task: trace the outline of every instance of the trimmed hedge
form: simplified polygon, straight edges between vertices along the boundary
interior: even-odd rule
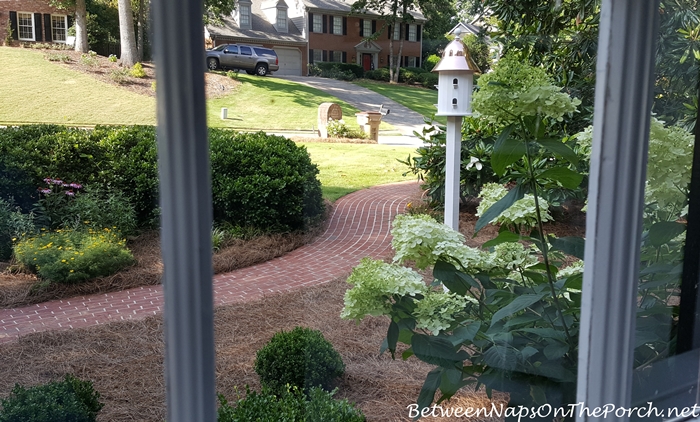
[[[410,84],[419,84],[426,88],[435,89],[435,85],[438,85],[438,75],[421,68],[410,67],[406,68],[400,68],[398,82]],[[377,80],[386,82],[390,82],[390,73],[388,68],[384,67],[376,70],[365,72],[365,78],[368,79]]]
[[[39,199],[37,188],[43,185],[44,178],[59,178],[98,189],[107,194],[121,192],[135,208],[139,227],[152,227],[158,224],[158,178],[156,136],[155,128],[148,126],[99,126],[92,130],[69,128],[53,125],[31,125],[0,129],[0,198],[11,200],[25,212],[32,210]],[[280,232],[304,228],[308,223],[322,214],[323,208],[320,183],[316,177],[318,170],[311,162],[305,149],[282,137],[266,135],[262,132],[253,134],[240,134],[226,129],[210,129],[210,137],[214,208],[216,220],[242,226],[251,226],[266,232]]]
[[[318,63],[314,63],[314,66],[318,68],[322,71],[330,71],[334,68],[344,72],[348,71],[353,73],[356,78],[362,78],[365,72],[363,67],[359,65],[350,63],[326,62],[320,62]]]

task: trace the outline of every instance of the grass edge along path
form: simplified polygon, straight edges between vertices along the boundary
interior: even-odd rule
[[[426,88],[409,86],[404,84],[392,84],[384,82],[365,79],[361,79],[351,82],[357,85],[365,88],[385,96],[398,103],[420,114],[427,118],[431,118],[436,122],[442,124],[446,124],[446,118],[443,116],[433,116],[437,111],[436,107],[438,94],[436,90],[431,90]]]

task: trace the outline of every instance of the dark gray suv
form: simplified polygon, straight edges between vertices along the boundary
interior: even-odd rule
[[[207,67],[211,70],[224,69],[237,69],[244,70],[250,74],[256,74],[260,76],[264,76],[279,69],[279,64],[277,55],[275,51],[271,49],[253,46],[233,44],[224,44],[206,52]]]

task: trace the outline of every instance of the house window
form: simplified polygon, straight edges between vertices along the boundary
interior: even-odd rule
[[[323,32],[323,15],[314,14],[313,17],[313,23],[312,32],[320,33]]]
[[[322,62],[323,60],[323,50],[318,49],[314,49],[313,51],[312,49],[313,59],[314,63]]]
[[[408,30],[408,41],[417,41],[417,26],[414,24],[410,24]]]
[[[277,12],[277,17],[276,28],[280,31],[287,31],[287,11],[284,9],[278,9]]]
[[[416,62],[416,57],[408,57],[408,67],[417,67]]]
[[[27,13],[17,12],[18,28],[18,34],[19,40],[31,41],[35,41],[34,32],[34,21],[32,13]]]
[[[393,28],[393,40],[399,40],[400,38],[400,24],[396,24]]]
[[[333,16],[333,34],[338,35],[342,35],[343,33],[342,17],[338,16]]]
[[[52,38],[54,42],[66,42],[67,28],[67,20],[66,16],[60,15],[51,15],[52,34]]]
[[[342,62],[342,51],[333,51],[332,61],[335,62]]]
[[[250,28],[251,24],[250,19],[250,5],[239,5],[239,15],[240,13],[239,23],[240,27]]]
[[[372,27],[372,21],[370,20],[365,19],[363,22],[363,33],[364,37],[368,37],[372,35],[373,34]]]

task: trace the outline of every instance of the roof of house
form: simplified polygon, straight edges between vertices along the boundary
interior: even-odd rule
[[[351,14],[352,5],[356,0],[341,1],[337,0],[303,0],[305,6],[312,11],[321,11]],[[423,14],[419,11],[411,10],[410,13],[416,21],[425,22],[426,20]],[[361,14],[365,15],[376,16],[380,16],[380,13],[372,10],[366,10]],[[354,14],[360,14],[359,12]]]
[[[218,37],[256,39],[263,41],[272,41],[298,43],[307,43],[298,25],[303,24],[303,20],[291,19],[288,22],[288,32],[278,32],[274,24],[270,23],[264,16],[262,9],[262,2],[258,1],[253,1],[251,7],[251,29],[241,29],[234,16],[230,16],[223,19],[223,25],[219,26],[213,25],[208,25],[207,30],[212,37]],[[264,5],[269,7],[269,2]],[[275,0],[274,4],[279,3]]]
[[[463,22],[459,22],[447,33],[449,34],[453,34],[457,28],[461,28],[464,33],[465,30],[473,34],[477,35],[482,29],[481,27],[474,25],[470,23]]]

